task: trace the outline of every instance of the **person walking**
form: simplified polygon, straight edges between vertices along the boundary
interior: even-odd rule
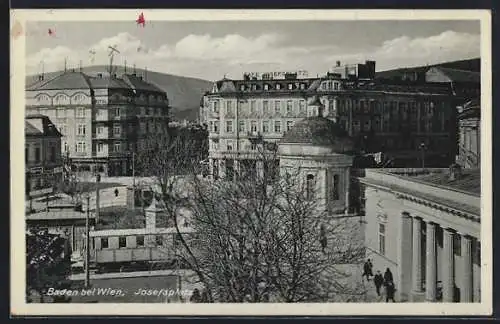
[[[372,277],[374,276],[373,271],[373,265],[370,259],[368,259],[368,266],[369,272],[369,276]]]
[[[394,296],[395,292],[395,287],[394,282],[390,281],[386,286],[386,302],[389,302],[389,300],[392,300],[392,302],[395,302]]]
[[[190,298],[190,302],[193,303],[197,303],[201,302],[201,296],[199,291],[196,287],[193,291],[192,296]]]
[[[376,289],[377,295],[380,296],[380,289],[382,286],[384,282],[384,279],[380,271],[378,270],[377,269],[377,273],[374,277],[374,282]]]
[[[371,273],[370,264],[370,259],[369,259],[364,263],[363,270],[362,278],[366,276],[367,280],[370,281],[370,271]]]
[[[384,282],[387,287],[387,285],[388,283],[393,282],[393,277],[392,273],[389,268],[386,268],[386,270],[384,274]]]

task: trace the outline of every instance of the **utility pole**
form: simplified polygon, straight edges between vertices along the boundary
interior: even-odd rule
[[[97,224],[99,223],[100,211],[100,190],[99,186],[101,178],[101,176],[98,172],[96,175],[96,198],[95,217],[95,223]]]
[[[135,152],[132,152],[132,171],[133,189],[133,206],[135,210],[135,185],[136,187],[135,180]]]
[[[425,143],[421,143],[420,146],[421,151],[421,155],[422,169],[426,168],[425,167]]]
[[[85,258],[85,287],[88,288],[90,287],[90,236],[89,238],[90,226],[89,222],[90,220],[90,195],[87,195],[87,203],[86,224],[86,240],[85,247],[86,251]]]

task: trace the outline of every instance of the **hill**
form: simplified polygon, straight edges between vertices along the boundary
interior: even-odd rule
[[[182,119],[196,120],[200,101],[203,95],[206,91],[210,90],[212,86],[212,82],[205,80],[168,74],[151,71],[147,71],[147,81],[166,91],[172,108],[172,115],[173,119],[184,120]],[[107,66],[91,66],[82,68],[83,72],[92,73],[106,71]],[[61,71],[45,73],[45,78],[49,79],[54,77],[63,72]],[[32,84],[35,79],[35,76],[26,76],[26,85]],[[124,73],[124,66],[117,66],[117,75]],[[136,68],[136,74],[144,76],[145,70]],[[131,73],[130,67],[126,72]]]
[[[391,79],[401,77],[405,73],[425,73],[429,68],[434,67],[441,67],[460,70],[476,72],[480,72],[480,64],[481,66],[480,58],[474,58],[476,59],[461,60],[457,61],[445,62],[437,64],[425,66],[421,66],[406,68],[401,68],[389,70],[384,71],[376,72],[376,79]]]

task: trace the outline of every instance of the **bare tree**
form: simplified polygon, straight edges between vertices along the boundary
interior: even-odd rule
[[[256,174],[240,168],[236,170],[233,179],[211,181],[199,176],[200,167],[196,160],[188,157],[196,151],[191,141],[177,138],[157,147],[145,161],[149,161],[150,176],[156,177],[166,203],[167,213],[177,230],[179,245],[176,256],[192,270],[206,289],[208,301],[229,302],[264,302],[268,301],[291,302],[352,301],[361,300],[365,295],[365,289],[352,284],[350,271],[342,269],[346,265],[360,263],[364,253],[362,241],[353,239],[359,224],[351,220],[328,214],[312,195],[305,191],[300,169],[292,170],[281,179],[274,168],[277,156],[275,148],[259,144],[259,151],[255,152],[255,162],[262,166]],[[189,207],[192,213],[189,222],[196,234],[182,235],[182,225],[179,221],[178,209]],[[184,173],[183,179],[177,176]],[[326,237],[327,243],[323,249]]]

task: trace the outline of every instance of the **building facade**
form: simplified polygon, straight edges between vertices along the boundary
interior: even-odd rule
[[[478,170],[462,170],[451,166],[450,169],[366,169],[364,176],[359,178],[362,185],[366,225],[365,237],[367,252],[366,257],[372,260],[375,269],[384,272],[388,267],[393,273],[399,301],[432,302],[479,302],[481,298],[480,207],[480,175]]]
[[[152,84],[145,81],[143,77],[135,74],[111,75],[102,72],[93,75],[71,70],[47,81],[42,75],[37,82],[26,88],[26,115],[42,113],[50,117],[63,136],[61,149],[64,157],[70,158],[72,164],[80,171],[98,172],[104,175],[117,176],[132,174],[132,153],[145,147],[148,137],[168,132],[168,98],[165,92]]]
[[[451,164],[456,154],[456,114],[454,98],[450,83],[418,83],[410,85],[406,82],[392,82],[385,80],[365,79],[373,76],[374,62],[367,62],[366,68],[349,70],[345,79],[340,73],[328,72],[326,76],[315,78],[302,78],[296,73],[285,73],[281,76],[275,77],[268,74],[257,76],[245,74],[243,80],[231,80],[226,78],[214,83],[212,91],[201,101],[204,106],[200,109],[200,119],[209,126],[210,153],[209,158],[211,169],[215,177],[224,175],[225,164],[231,164],[240,159],[251,159],[257,150],[259,141],[264,145],[275,143],[298,121],[306,117],[317,115],[318,101],[323,106],[323,117],[336,121],[354,139],[356,150],[366,153],[382,152],[397,164],[417,163],[420,155],[419,149],[424,142],[426,149],[426,161],[428,165],[441,163],[444,167]],[[362,71],[363,75],[355,75]]]
[[[459,148],[456,162],[463,167],[468,168],[480,168],[480,151],[481,147],[480,132],[481,114],[480,101],[476,99],[467,102],[464,106],[459,108],[458,120],[459,122],[458,126],[459,130]]]
[[[37,114],[35,115],[27,116],[25,120],[25,158],[26,194],[28,199],[35,198],[52,193],[55,186],[61,181],[63,171],[62,167],[61,148],[61,134],[48,116]]]

